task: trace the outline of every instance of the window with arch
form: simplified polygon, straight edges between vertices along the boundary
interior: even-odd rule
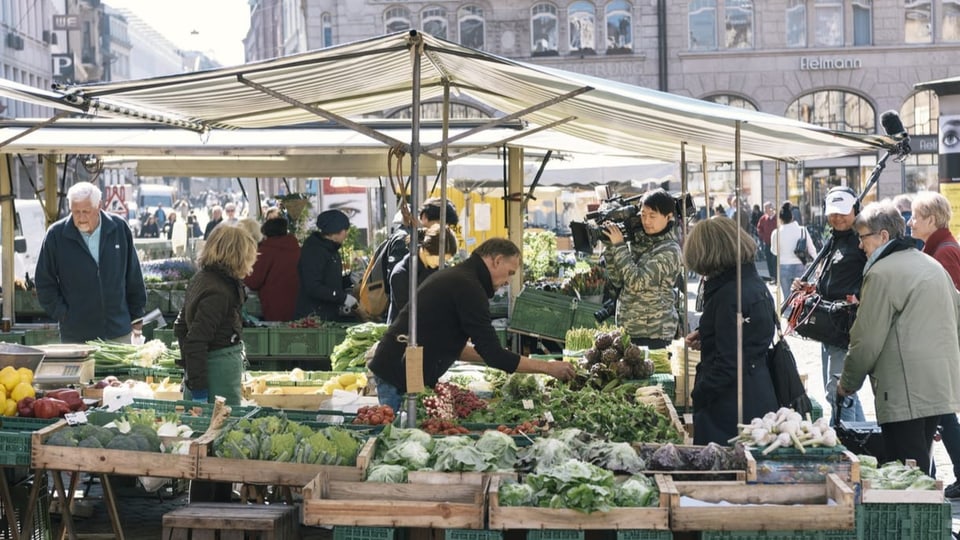
[[[692,0],[689,4],[688,20],[689,24],[689,48],[694,51],[717,50],[717,0]]]
[[[397,6],[391,8],[386,11],[384,16],[386,32],[389,33],[393,33],[408,30],[412,28],[410,11],[404,7]]]
[[[872,0],[854,0],[852,4],[853,10],[853,38],[855,46],[867,46],[872,45],[873,36],[872,29]]]
[[[558,18],[557,9],[554,5],[545,3],[540,3],[533,6],[531,12],[531,44],[532,56],[554,55],[558,54]]]
[[[789,0],[787,9],[785,14],[786,32],[786,43],[787,47],[806,47],[807,43],[807,0]]]
[[[932,0],[907,0],[904,13],[905,39],[905,43],[931,43],[933,39],[932,22]]]
[[[868,100],[857,94],[840,90],[823,90],[809,93],[792,102],[788,107],[785,116],[809,123],[837,130],[860,133],[876,133],[876,115],[875,110]]]
[[[844,37],[843,0],[814,0],[814,14],[815,20],[814,41],[814,45],[818,47],[834,47],[843,46],[844,42]]]
[[[582,52],[587,51],[592,52],[596,50],[596,12],[595,7],[591,2],[584,0],[579,0],[572,3],[568,8],[569,40],[569,47],[571,52]]]
[[[942,40],[948,42],[953,42],[960,41],[960,0],[942,0]]]
[[[471,104],[452,102],[450,104],[449,115],[451,119],[469,119],[492,118],[491,114]],[[426,120],[439,120],[443,118],[443,104],[439,101],[430,101],[420,105],[421,119]],[[387,115],[387,118],[396,119],[411,119],[412,107],[408,106],[393,111]]]
[[[616,0],[607,4],[605,8],[606,40],[606,53],[628,52],[632,50],[632,26],[631,7],[629,3],[623,0]]]
[[[458,19],[460,43],[465,46],[477,49],[483,49],[485,44],[485,26],[484,13],[483,9],[477,6],[469,5],[462,7],[459,11],[459,15]]]
[[[740,48],[753,48],[753,0],[725,0],[724,18],[725,47],[729,49]]]
[[[938,134],[939,102],[937,94],[931,90],[922,90],[915,93],[906,99],[900,109],[900,116],[905,129],[910,135],[934,135]]]
[[[323,46],[325,48],[333,46],[333,32],[332,17],[330,13],[322,13],[321,19]]]
[[[447,39],[448,35],[448,23],[446,10],[440,7],[433,7],[423,10],[421,18],[424,32],[435,37],[443,39]]]
[[[706,101],[753,111],[757,111],[758,109],[754,103],[745,98],[739,96],[727,94],[718,94],[702,98]]]

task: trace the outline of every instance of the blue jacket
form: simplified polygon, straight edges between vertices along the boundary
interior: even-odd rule
[[[39,254],[35,280],[39,301],[47,314],[59,322],[61,341],[67,343],[80,343],[97,338],[112,339],[131,333],[131,320],[143,317],[146,298],[144,282],[131,231],[120,217],[100,211],[100,225],[101,229],[99,267],[89,251],[85,241],[69,216],[54,223],[47,232]]]

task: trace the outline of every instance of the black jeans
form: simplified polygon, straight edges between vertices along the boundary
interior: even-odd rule
[[[889,461],[899,460],[904,463],[907,459],[914,459],[919,469],[929,474],[931,461],[931,447],[941,416],[936,416],[917,419],[880,424],[885,448],[886,458]]]

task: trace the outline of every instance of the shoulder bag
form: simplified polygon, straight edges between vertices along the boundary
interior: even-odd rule
[[[794,251],[795,254],[801,262],[804,265],[811,263],[812,259],[807,248],[807,240],[805,227],[801,226],[801,235],[795,246]]]
[[[805,417],[812,412],[813,407],[804,387],[798,371],[796,362],[793,354],[781,331],[779,317],[774,313],[777,331],[772,344],[768,351],[767,357],[768,367],[773,383],[774,390],[778,403],[782,407],[788,407]]]

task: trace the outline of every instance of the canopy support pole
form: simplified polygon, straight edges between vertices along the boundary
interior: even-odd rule
[[[57,157],[55,154],[49,154],[44,157],[43,192],[43,196],[39,197],[45,218],[45,224],[48,229],[57,219],[58,215],[58,199],[57,178],[58,174]]]
[[[0,154],[0,208],[2,208],[2,215],[0,215],[0,228],[3,232],[0,242],[2,246],[2,261],[0,261],[0,269],[2,269],[2,281],[3,297],[2,316],[13,321],[14,313],[14,296],[15,264],[14,241],[15,213],[12,189],[11,154]]]
[[[446,238],[448,193],[447,195],[448,180],[447,176],[449,156],[449,148],[447,142],[449,129],[450,101],[450,81],[446,77],[442,80],[443,88],[442,119],[442,136],[441,159],[440,184],[441,212],[440,210],[440,229],[441,239],[439,243],[439,269],[445,268],[446,248]]]
[[[742,187],[741,148],[741,121],[737,120],[735,126],[735,158],[734,162],[735,172],[735,185],[736,223],[738,235],[736,239],[736,282],[737,298],[736,307],[737,311],[736,322],[737,356],[737,413],[738,423],[744,423],[743,408],[743,335],[742,298],[742,244],[738,236],[744,233],[740,226],[743,216],[743,211],[740,204]]]
[[[414,292],[409,298],[408,333],[408,341],[406,351],[406,372],[407,388],[406,399],[407,427],[416,427],[417,407],[417,394],[423,390],[422,348],[418,347],[418,320],[417,311],[418,305],[416,292],[418,283],[418,264],[411,264],[409,274],[409,290]],[[412,65],[411,137],[411,142],[409,146],[411,162],[411,208],[420,208],[419,178],[420,136],[421,92],[421,67],[423,51],[423,38],[413,29],[410,33],[410,49]],[[410,233],[409,252],[412,257],[416,257],[419,249],[418,220],[414,219],[414,224]],[[441,216],[446,212],[441,211]]]
[[[522,250],[523,242],[523,224],[522,217],[524,202],[520,197],[508,196],[506,201],[508,236],[511,241]],[[524,159],[524,149],[520,147],[511,147],[507,149],[508,163],[508,195],[523,193],[524,177],[523,169]],[[510,279],[510,305],[514,305],[516,298],[519,293],[523,283],[523,272],[522,267]]]

